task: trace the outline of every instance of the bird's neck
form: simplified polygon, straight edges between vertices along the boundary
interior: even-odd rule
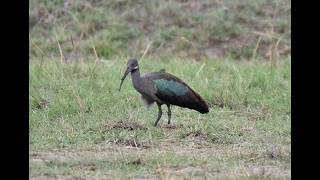
[[[140,74],[139,69],[136,70],[132,72],[131,73],[131,77],[133,85],[136,90],[140,92],[140,91],[142,87],[141,85],[142,81]]]

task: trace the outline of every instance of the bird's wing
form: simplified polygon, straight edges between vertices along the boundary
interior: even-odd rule
[[[199,94],[194,91],[194,90],[181,80],[178,78],[168,73],[162,72],[157,72],[159,73],[152,75],[155,77],[152,79],[154,87],[156,90],[156,96],[161,100],[169,104],[173,104],[178,106],[185,107],[196,110],[202,113],[206,113],[209,111],[208,108],[207,104]]]

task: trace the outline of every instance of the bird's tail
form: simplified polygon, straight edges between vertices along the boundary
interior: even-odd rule
[[[209,112],[209,109],[207,104],[201,97],[202,96],[198,96],[200,97],[199,99],[199,103],[196,110],[201,113],[204,114]]]
[[[197,100],[196,102],[193,106],[192,109],[196,110],[202,114],[208,113],[209,112],[209,108],[205,100],[197,93],[190,88],[191,90],[197,98],[198,102]]]

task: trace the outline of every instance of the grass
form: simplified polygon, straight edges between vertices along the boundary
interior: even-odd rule
[[[144,0],[135,1],[129,0],[55,0],[49,1],[31,0],[29,12],[29,36],[30,42],[29,55],[29,150],[30,179],[46,179],[50,178],[67,179],[252,179],[291,179],[291,0],[204,0],[200,1],[172,0],[168,1]],[[132,86],[130,78],[125,81],[119,93],[120,79],[126,67],[127,60],[133,57],[138,57],[142,73],[164,69],[182,79],[203,97],[209,104],[210,112],[204,115],[192,110],[172,107],[174,127],[167,127],[166,107],[158,127],[152,127],[157,115],[157,107],[153,106],[148,110],[144,107],[139,95]]]
[[[42,48],[48,58],[58,54],[57,41],[59,41],[67,59],[75,59],[86,56],[95,46],[98,56],[106,59],[121,56],[140,57],[144,49],[151,43],[148,54],[165,57],[191,57],[195,59],[224,57],[229,56],[233,59],[286,59],[291,53],[291,0],[259,0],[255,1],[249,0],[224,0],[182,1],[178,0],[172,1],[143,0],[139,1],[94,0],[63,1],[59,0],[49,1],[31,0],[30,4],[29,17],[30,37],[33,48],[30,48],[30,55],[37,57],[41,55],[35,46]]]
[[[205,59],[199,62],[191,59],[181,59],[177,58],[167,59],[146,58],[139,62],[142,73],[158,70],[162,68],[184,80],[208,101],[211,113],[203,115],[191,110],[173,107],[173,128],[166,127],[167,117],[164,115],[159,123],[160,127],[152,127],[158,111],[155,105],[148,111],[142,104],[139,95],[133,88],[128,78],[123,85],[123,89],[119,92],[120,79],[125,68],[127,58],[95,61],[94,56],[82,61],[62,63],[58,60],[34,59],[30,60],[30,116],[30,177],[37,177],[45,176],[78,177],[87,178],[118,177],[121,173],[122,177],[170,178],[189,177],[200,178],[205,176],[210,178],[271,177],[290,178],[291,137],[290,80],[290,60],[284,60],[276,65],[270,63],[252,62],[236,62],[231,60]]]

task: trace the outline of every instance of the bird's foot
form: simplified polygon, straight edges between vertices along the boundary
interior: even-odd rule
[[[168,123],[167,126],[167,128],[173,128],[174,127],[172,123]]]

